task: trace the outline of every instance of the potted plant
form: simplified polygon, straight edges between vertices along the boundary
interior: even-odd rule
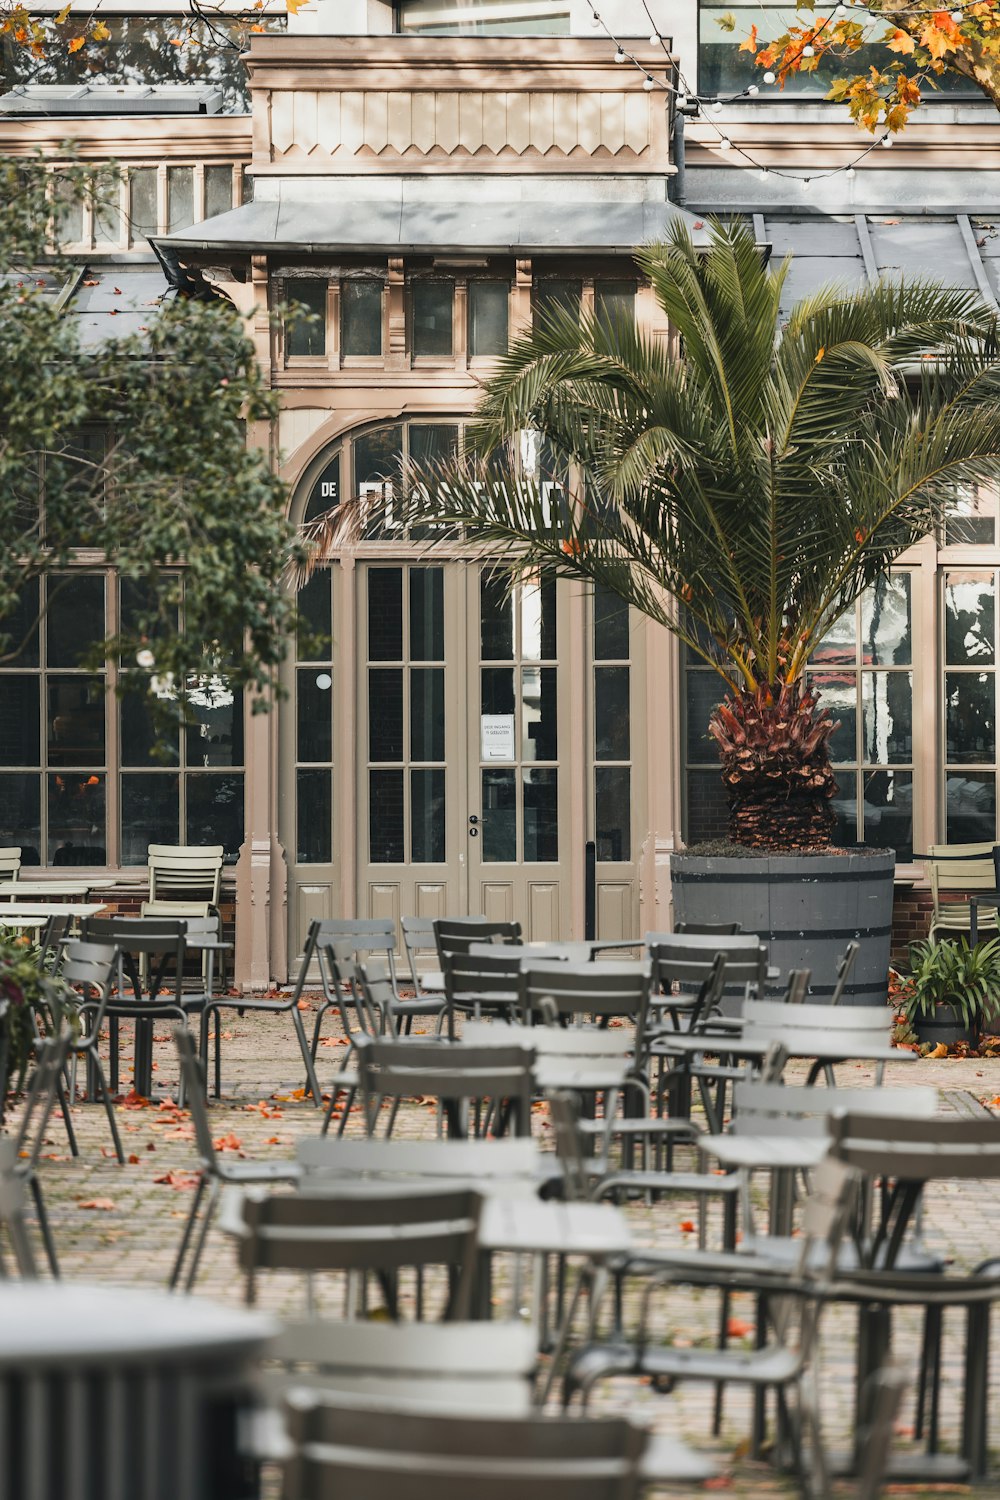
[[[32,1055],[35,1037],[47,1034],[74,1005],[76,997],[72,989],[42,968],[40,949],[26,937],[8,934],[0,935],[0,1124],[3,1119],[5,1105],[10,1095],[17,1092],[23,1085]]]
[[[942,1043],[949,1046],[961,1041],[976,1047],[984,1028],[1000,1014],[1000,937],[971,946],[965,936],[954,938],[920,941],[909,944],[910,984],[902,1004],[902,1011],[918,1042],[933,1047]]]
[[[546,571],[608,589],[665,628],[718,674],[720,702],[710,721],[731,812],[728,847],[671,858],[676,915],[692,920],[742,919],[744,928],[770,936],[774,964],[830,970],[848,935],[864,938],[852,998],[885,1002],[894,861],[892,849],[831,854],[835,784],[828,746],[836,725],[809,683],[809,659],[834,624],[904,551],[937,525],[958,487],[1000,476],[1000,336],[996,314],[973,293],[918,282],[822,290],[784,312],[780,304],[789,261],[773,268],[746,223],[712,224],[708,249],[697,248],[679,220],[664,242],[634,252],[673,335],[669,341],[638,327],[633,316],[554,310],[516,341],[486,384],[467,456],[459,463],[410,473],[394,500],[393,525],[460,527],[480,555],[501,560],[514,578]],[[372,511],[356,501],[314,524],[317,557],[372,525]],[[546,481],[555,472],[569,476],[562,496]]]

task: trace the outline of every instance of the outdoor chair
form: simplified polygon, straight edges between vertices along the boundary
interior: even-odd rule
[[[496,951],[486,951],[491,945],[476,942],[456,952],[446,952],[442,960],[446,1003],[445,1013],[449,1040],[455,1040],[455,1019],[459,1014],[479,1019],[484,1016],[512,1019],[516,1013],[519,977],[523,956],[522,948],[495,944]]]
[[[727,1006],[731,1014],[736,1014],[747,985],[752,985],[756,993],[762,992],[768,976],[767,949],[756,934],[739,933],[728,935],[686,933],[680,934],[647,932],[643,940],[653,965],[653,996],[651,1004],[654,1012],[668,1012],[675,1029],[695,1027],[706,1013],[703,1006],[696,1005],[698,990],[715,958],[721,955],[726,961],[725,990],[736,993],[737,1003]],[[723,1008],[722,994],[715,998],[713,1009]]]
[[[70,1042],[70,1029],[64,1022],[53,1036],[41,1042],[36,1051],[36,1061],[27,1085],[25,1100],[17,1131],[11,1135],[0,1136],[0,1222],[6,1225],[17,1269],[22,1278],[36,1275],[36,1269],[24,1212],[28,1193],[33,1203],[49,1268],[53,1277],[59,1277],[58,1260],[38,1173],[40,1154],[45,1141],[45,1131],[60,1090]]]
[[[149,897],[140,907],[140,917],[215,918],[217,937],[222,938],[220,904],[224,846],[182,846],[150,844],[147,850]],[[203,985],[208,989],[210,955],[205,953],[202,960]],[[225,961],[219,964],[220,987],[225,988]],[[141,967],[145,982],[148,959],[144,958]]]
[[[691,1488],[714,1475],[714,1465],[676,1440],[660,1438],[623,1418],[603,1417],[582,1423],[566,1418],[449,1415],[399,1412],[394,1406],[365,1404],[343,1397],[312,1398],[308,1393],[291,1399],[285,1413],[294,1454],[285,1468],[282,1500],[338,1500],[347,1494],[369,1500],[471,1500],[590,1500],[635,1500],[646,1483],[677,1483]]]
[[[742,933],[742,923],[738,921],[710,923],[704,922],[688,922],[682,921],[675,924],[673,931],[676,935],[730,936]],[[647,936],[659,938],[659,934],[651,934]]]
[[[852,939],[847,945],[837,964],[835,975],[835,984],[828,1003],[832,1005],[839,1005],[858,956],[860,952],[860,944]]]
[[[255,1302],[259,1273],[269,1270],[295,1271],[308,1275],[308,1298],[312,1306],[314,1275],[325,1272],[359,1273],[349,1278],[345,1316],[365,1315],[367,1275],[378,1278],[387,1314],[395,1321],[400,1318],[399,1273],[404,1268],[416,1269],[416,1319],[422,1321],[425,1308],[424,1272],[430,1265],[449,1268],[443,1320],[467,1321],[471,1315],[477,1258],[477,1231],[482,1204],[481,1196],[464,1188],[416,1187],[409,1184],[361,1184],[352,1188],[339,1186],[335,1192],[268,1194],[253,1188],[243,1198],[239,1238],[239,1264],[245,1275],[245,1298],[250,1306]]]
[[[339,1107],[342,1111],[337,1135],[343,1135],[360,1083],[357,1067],[357,1050],[359,1041],[384,1034],[387,1018],[382,1004],[388,1004],[394,992],[390,983],[384,993],[365,979],[365,966],[356,963],[354,946],[349,942],[322,944],[317,951],[325,992],[340,1016],[345,1046],[341,1063],[329,1086],[330,1095],[320,1132],[325,1136]],[[341,1106],[341,1096],[346,1094],[346,1098]]]
[[[502,944],[519,943],[522,935],[521,923],[515,922],[497,922],[476,916],[467,918],[435,919],[434,930],[440,963],[443,969],[446,956],[468,952],[471,944],[489,942]]]
[[[22,850],[20,846],[0,847],[0,883],[10,883],[16,881],[21,867],[21,860]]]
[[[360,960],[362,956],[383,958],[391,979],[394,999],[399,1000],[395,962],[396,936],[395,924],[392,918],[380,919],[331,919],[323,921],[321,942],[326,945],[332,944],[350,949],[354,960]],[[329,1010],[336,1007],[336,997],[324,986],[324,1000],[317,1009],[311,1046],[312,1056],[316,1058],[323,1019]]]
[[[81,991],[81,1002],[78,1012],[82,1028],[81,1034],[69,1043],[69,1053],[72,1063],[70,1101],[76,1100],[75,1072],[76,1058],[86,1058],[88,1095],[92,1098],[98,1092],[105,1108],[118,1162],[124,1165],[125,1158],[114,1110],[99,1053],[100,1036],[112,990],[121,983],[121,952],[116,944],[74,940],[65,946],[60,976],[68,985]]]
[[[284,1161],[264,1162],[240,1158],[232,1160],[216,1151],[207,1108],[204,1069],[197,1055],[194,1040],[186,1027],[176,1026],[173,1033],[193,1125],[198,1156],[199,1178],[168,1284],[171,1291],[180,1283],[189,1246],[192,1252],[184,1282],[185,1290],[190,1292],[194,1287],[209,1228],[223,1187],[299,1181],[301,1169],[296,1162]],[[208,1194],[200,1227],[197,1220],[207,1188]]]
[[[932,901],[932,910],[928,936],[933,939],[940,934],[970,933],[971,914],[968,896],[979,890],[991,890],[997,887],[997,871],[994,859],[994,842],[928,846],[928,871]],[[996,905],[985,904],[977,907],[977,926],[995,935],[998,929],[998,913]]]
[[[385,1136],[390,1138],[402,1099],[435,1097],[439,1102],[436,1134],[441,1135],[447,1122],[447,1133],[454,1138],[466,1139],[471,1124],[475,1138],[489,1130],[500,1136],[511,1123],[516,1135],[530,1136],[535,1051],[529,1045],[477,1046],[438,1040],[419,1040],[364,1039],[357,1044],[357,1061],[368,1135],[374,1135],[382,1102],[391,1101]]]
[[[831,1082],[836,1062],[872,1060],[876,1065],[876,1082],[881,1084],[886,1062],[912,1059],[914,1054],[893,1048],[891,1043],[892,1017],[887,1008],[879,1006],[832,1006],[828,1004],[805,1003],[797,1005],[792,1013],[784,1001],[748,1000],[744,1009],[744,1027],[740,1043],[749,1057],[754,1049],[761,1055],[772,1042],[789,1042],[789,1055],[814,1059],[806,1079],[811,1085],[822,1072]]]
[[[356,971],[361,983],[366,986],[369,997],[382,1017],[382,1030],[395,1036],[410,1035],[414,1019],[432,1018],[438,1023],[446,1010],[446,998],[441,992],[418,995],[412,999],[400,997],[389,968],[377,959],[358,964]]]

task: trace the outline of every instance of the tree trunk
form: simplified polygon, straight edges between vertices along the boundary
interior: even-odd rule
[[[838,789],[829,760],[829,739],[838,725],[818,703],[818,696],[799,682],[766,686],[728,697],[713,713],[707,730],[717,743],[730,807],[730,836],[734,842],[751,848],[784,851],[829,848],[836,819],[829,804]]]

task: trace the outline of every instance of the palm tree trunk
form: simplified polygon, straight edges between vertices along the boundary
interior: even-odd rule
[[[789,851],[829,847],[836,821],[829,802],[838,789],[829,758],[829,738],[838,726],[818,704],[818,695],[799,682],[758,686],[755,690],[729,696],[714,712],[707,731],[717,743],[730,809],[730,836],[734,842],[751,848]]]

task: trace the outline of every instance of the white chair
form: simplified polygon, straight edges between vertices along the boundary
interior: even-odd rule
[[[928,870],[933,904],[929,936],[933,940],[939,931],[969,933],[971,923],[969,899],[942,900],[941,896],[953,892],[966,897],[977,891],[994,889],[998,882],[993,856],[994,844],[990,842],[929,846]],[[977,912],[978,927],[996,935],[998,918],[996,906],[980,905]]]
[[[219,907],[224,846],[181,846],[150,844],[147,851],[149,886],[149,897],[140,908],[141,917],[192,918],[216,918],[218,937],[222,937]],[[225,961],[220,959],[220,988],[225,988]],[[203,959],[203,983],[208,984],[208,954]],[[191,899],[201,895],[204,899]],[[147,978],[144,968],[143,981]]]
[[[16,881],[21,867],[21,846],[0,847],[0,883],[10,883]]]

